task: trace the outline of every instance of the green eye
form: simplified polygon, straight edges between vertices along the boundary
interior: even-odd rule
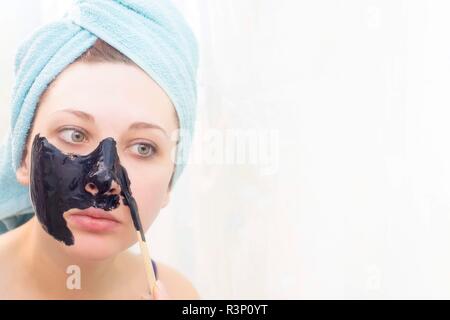
[[[155,149],[152,145],[143,143],[140,143],[133,145],[133,148],[140,156],[145,157],[151,157],[155,151]]]
[[[72,133],[71,137],[74,142],[80,142],[84,141],[84,135],[80,132],[75,131],[73,132]]]
[[[84,133],[79,130],[73,129],[68,128],[61,131],[61,135],[64,141],[71,143],[81,143],[85,141],[86,139],[86,137]]]

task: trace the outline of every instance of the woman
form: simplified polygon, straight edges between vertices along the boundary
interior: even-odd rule
[[[195,299],[199,297],[189,280],[169,266],[152,261],[158,283],[153,296],[149,295],[142,258],[127,251],[137,240],[129,208],[125,205],[120,205],[110,212],[107,220],[65,212],[64,218],[75,242],[69,246],[55,239],[35,214],[36,203],[30,204],[29,191],[33,176],[32,142],[38,134],[65,154],[87,155],[95,149],[104,138],[113,138],[116,142],[117,154],[129,177],[133,196],[138,206],[143,229],[148,230],[162,208],[168,204],[172,187],[183,167],[183,163],[173,158],[182,144],[184,155],[190,143],[190,135],[182,135],[183,130],[192,133],[195,101],[195,75],[197,64],[195,39],[184,21],[171,4],[165,1],[132,1],[88,0],[78,2],[62,21],[39,29],[18,51],[16,62],[17,80],[13,95],[11,128],[8,138],[1,151],[0,184],[3,205],[1,216],[5,232],[0,237],[0,289],[0,298],[7,299]],[[42,43],[51,46],[53,29],[58,29],[58,37],[65,31],[67,36],[51,49],[43,47]],[[95,195],[96,190],[85,189]]]

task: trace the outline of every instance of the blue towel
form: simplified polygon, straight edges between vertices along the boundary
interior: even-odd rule
[[[145,71],[159,84],[172,100],[179,118],[181,133],[178,145],[175,171],[173,181],[177,180],[185,165],[193,134],[197,96],[196,87],[196,76],[198,64],[198,47],[196,38],[183,17],[169,0],[79,0],[74,2],[70,10],[59,20],[41,27],[20,45],[16,53],[15,68],[15,83],[12,94],[10,128],[0,148],[0,221],[9,230],[24,221],[22,215],[29,215],[33,211],[28,188],[17,183],[15,173],[20,163],[25,141],[39,98],[51,81],[64,69],[90,47],[100,38],[130,58]]]

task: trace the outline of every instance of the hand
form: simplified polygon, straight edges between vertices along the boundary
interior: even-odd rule
[[[168,300],[170,299],[166,289],[165,287],[160,280],[157,280],[156,283],[153,296],[149,293],[147,293],[141,296],[141,299],[144,300]]]

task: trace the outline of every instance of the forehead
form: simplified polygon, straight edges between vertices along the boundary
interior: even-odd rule
[[[91,114],[99,124],[103,121],[117,125],[125,125],[137,121],[151,121],[159,124],[169,131],[176,129],[175,110],[169,98],[161,87],[142,70],[134,65],[107,62],[101,63],[90,63],[76,62],[64,70],[55,80],[42,97],[38,113],[46,117],[68,108],[85,112]]]

